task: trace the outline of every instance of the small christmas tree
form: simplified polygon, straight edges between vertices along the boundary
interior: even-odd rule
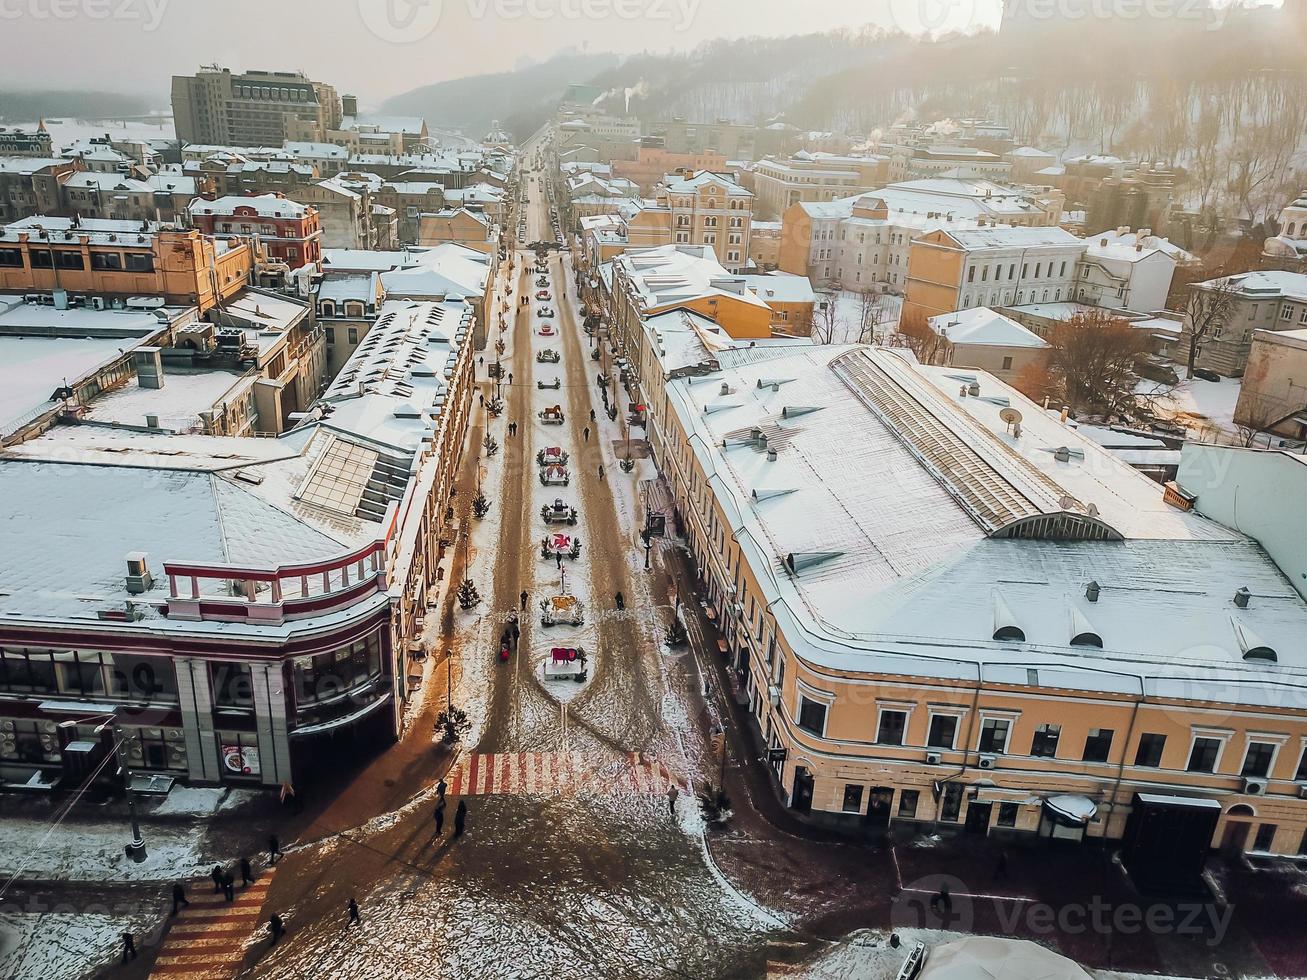
[[[480,594],[471,578],[466,578],[460,585],[457,592],[458,603],[463,610],[471,610],[482,601]]]
[[[479,492],[474,500],[472,505],[474,516],[478,519],[485,519],[491,508],[491,503],[483,492]]]
[[[483,448],[487,458],[491,458],[498,454],[500,447],[495,439],[491,435],[487,434],[483,441]]]

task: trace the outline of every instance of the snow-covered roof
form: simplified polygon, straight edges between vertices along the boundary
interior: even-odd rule
[[[1166,506],[1160,487],[989,375],[944,367],[921,368],[894,350],[808,346],[774,349],[758,359],[722,354],[723,369],[706,377],[674,379],[667,384],[669,407],[676,413],[730,527],[798,657],[823,668],[1071,688],[1260,703],[1279,697],[1285,671],[1307,667],[1307,606],[1257,543],[1205,518]],[[1254,634],[1280,654],[1275,670],[1243,660],[1240,637]],[[1027,639],[1019,643],[993,640],[998,607],[1012,615]],[[1085,622],[1103,640],[1101,649],[1070,644]],[[1020,438],[999,413],[1013,407],[1024,415]],[[1235,607],[1232,596],[1244,585],[1258,597],[1246,610]],[[1098,603],[1084,597],[1090,580],[1102,587]],[[981,387],[978,398],[958,392],[973,380]]]
[[[1307,274],[1296,273],[1285,271],[1256,271],[1228,277],[1228,281],[1234,285],[1240,297],[1248,299],[1287,299],[1299,302],[1307,302]],[[1199,284],[1201,288],[1209,288],[1225,280],[1217,279]]]
[[[0,157],[0,173],[23,175],[30,175],[47,168],[64,166],[68,165],[68,160],[52,158]]]
[[[708,185],[720,185],[728,197],[753,197],[752,193],[737,183],[732,175],[708,171],[700,171],[689,177],[675,174],[665,176],[663,183],[669,193],[690,193],[695,192]]]
[[[792,303],[815,303],[816,295],[807,277],[785,273],[770,273],[772,274],[748,275],[742,277],[748,287],[765,302]]]
[[[1083,246],[1083,241],[1060,227],[1039,227],[1019,226],[1015,227],[987,227],[965,230],[951,230],[948,235],[961,247],[968,250],[978,250],[992,248],[1024,248],[1070,246]]]
[[[64,185],[68,189],[92,189],[107,193],[120,192],[152,194],[155,189],[148,183],[119,174],[84,171],[70,175]]]
[[[9,223],[0,230],[0,241],[16,242],[21,235],[27,235],[29,240],[74,241],[80,237],[86,237],[93,244],[117,244],[124,247],[130,246],[149,247],[158,231],[171,230],[176,226],[149,221],[93,218],[74,218],[45,215],[37,215]]]
[[[328,275],[317,287],[317,297],[319,301],[324,300],[339,302],[347,300],[374,301],[378,293],[379,273],[360,275]]]
[[[1087,254],[1133,262],[1159,250],[1179,263],[1197,262],[1197,257],[1165,238],[1153,234],[1118,228],[1092,235],[1087,235],[1085,239],[1088,244]]]
[[[637,294],[644,310],[655,311],[705,296],[728,295],[742,302],[760,306],[766,305],[744,282],[743,277],[733,275],[721,266],[711,246],[668,245],[644,249],[629,250],[614,259],[614,264],[622,270],[627,281]]]
[[[1015,321],[986,307],[970,309],[943,314],[929,318],[928,322],[932,330],[943,336],[953,345],[1014,347],[1040,349],[1048,347],[1048,343]]]
[[[349,158],[349,150],[345,147],[330,143],[299,141],[288,141],[284,143],[284,150],[298,158],[315,158],[344,161]]]
[[[266,194],[255,196],[239,196],[231,195],[213,200],[195,199],[187,208],[192,215],[197,214],[227,216],[233,216],[240,210],[249,210],[259,217],[302,218],[308,210],[307,206],[275,194]]]

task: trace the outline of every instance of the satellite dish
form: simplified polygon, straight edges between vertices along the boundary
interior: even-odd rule
[[[1022,413],[1017,409],[1009,407],[1004,407],[1000,413],[1000,418],[1006,425],[1012,425],[1020,423],[1023,419]]]

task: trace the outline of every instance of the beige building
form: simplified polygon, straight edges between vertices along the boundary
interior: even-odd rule
[[[1009,384],[1017,380],[1022,372],[1045,361],[1050,345],[1043,339],[1017,322],[990,309],[984,307],[932,317],[926,323],[943,340],[936,363],[979,370],[992,375]]]
[[[1307,440],[1307,328],[1281,331],[1258,329],[1254,334],[1234,416],[1235,423],[1256,432],[1267,432],[1299,440]]]
[[[463,208],[442,210],[432,214],[423,214],[419,217],[417,244],[427,247],[455,243],[483,252],[491,252],[496,244],[497,232],[495,227],[483,213]]]
[[[765,159],[756,163],[751,170],[757,213],[764,218],[780,218],[787,209],[798,203],[827,202],[849,198],[887,183],[890,173],[889,158],[885,156],[855,157],[816,152],[803,151],[786,160]]]
[[[1227,376],[1237,377],[1244,374],[1251,354],[1254,333],[1258,331],[1297,331],[1307,326],[1307,274],[1278,271],[1258,271],[1233,276],[1228,280],[1233,286],[1233,306],[1226,323],[1214,326],[1201,341],[1197,365]],[[1172,349],[1173,356],[1178,360],[1187,360],[1189,334],[1182,331]],[[1210,289],[1217,283],[1217,279],[1191,287],[1197,289]]]
[[[656,198],[659,206],[667,210],[671,222],[672,244],[708,245],[712,247],[722,265],[730,272],[741,272],[747,266],[751,237],[754,196],[742,187],[729,175],[704,171],[693,174],[669,175],[658,188]]]
[[[727,350],[716,353],[717,371],[667,381],[665,411],[653,445],[741,690],[756,721],[777,792],[794,809],[827,821],[881,830],[895,826],[1060,839],[1120,839],[1125,863],[1139,882],[1195,879],[1211,848],[1294,855],[1307,843],[1307,715],[1295,693],[1306,664],[1307,604],[1294,586],[1299,571],[1242,534],[1201,514],[1205,489],[1164,490],[988,374],[916,365],[898,351],[808,346],[764,359]],[[1298,494],[1307,493],[1307,467],[1299,466]],[[1303,523],[1286,508],[1280,521]]]
[[[172,80],[172,102],[177,138],[185,142],[234,146],[280,146],[285,139],[323,141],[326,133],[340,127],[342,112],[337,92],[331,85],[311,80],[301,72],[252,72],[234,73],[228,68],[205,67],[193,76],[174,76]]]

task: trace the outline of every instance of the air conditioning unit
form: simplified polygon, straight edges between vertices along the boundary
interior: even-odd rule
[[[106,301],[104,297],[99,296],[91,297],[91,305],[94,310],[101,311],[106,310]]]
[[[1264,795],[1266,791],[1267,785],[1266,781],[1262,779],[1252,778],[1245,778],[1243,781],[1243,793],[1246,795],[1257,796]]]
[[[978,763],[978,768],[987,770],[997,768],[998,757],[994,755],[980,755]]]
[[[773,706],[777,706],[780,704],[781,694],[779,687],[773,685],[768,687],[768,697],[769,703]]]
[[[937,752],[927,752],[925,758],[926,765],[940,765],[942,762],[942,755]]]

